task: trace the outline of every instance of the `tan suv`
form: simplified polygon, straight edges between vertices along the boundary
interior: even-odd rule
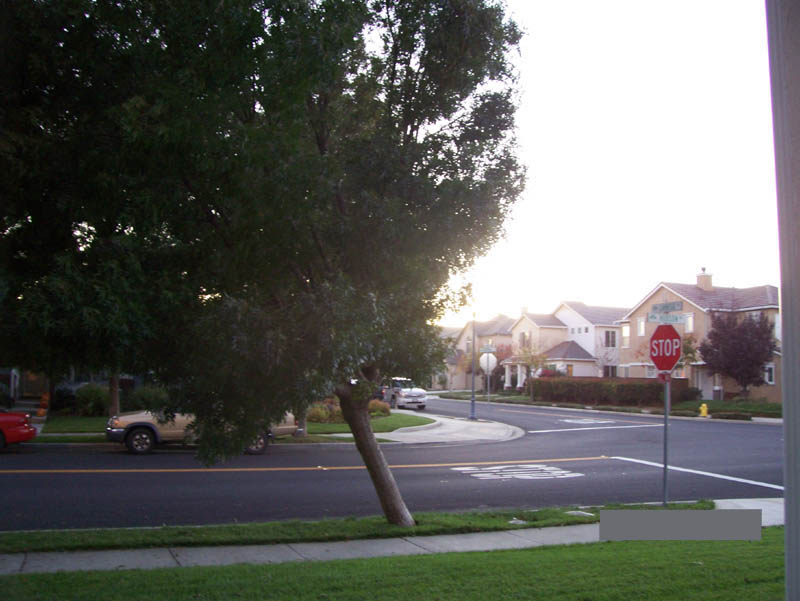
[[[191,444],[195,439],[191,427],[195,417],[191,414],[175,414],[174,419],[168,420],[161,414],[152,413],[148,411],[123,412],[107,421],[106,434],[108,440],[125,444],[130,452],[137,454],[143,454],[151,452],[156,444],[167,443],[178,443]],[[296,433],[298,428],[294,416],[287,411],[282,422],[272,426],[265,432],[259,435],[253,443],[244,450],[249,454],[264,454],[270,437]]]

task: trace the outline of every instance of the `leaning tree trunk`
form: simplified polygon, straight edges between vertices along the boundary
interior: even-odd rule
[[[408,527],[415,525],[415,521],[404,503],[398,486],[371,429],[368,408],[369,399],[356,399],[350,386],[344,385],[336,388],[336,393],[339,398],[343,416],[347,422],[353,434],[356,446],[367,468],[388,523]]]

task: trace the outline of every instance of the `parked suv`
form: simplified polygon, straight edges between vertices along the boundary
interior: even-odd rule
[[[194,435],[190,427],[194,419],[194,415],[177,413],[172,420],[167,420],[164,415],[145,411],[123,412],[118,416],[113,416],[107,421],[106,434],[109,441],[124,443],[130,452],[137,454],[149,453],[157,443],[194,443]],[[259,435],[253,443],[244,450],[249,454],[264,454],[270,437],[292,434],[298,429],[294,416],[287,412],[282,422],[272,426],[265,432]]]
[[[425,409],[427,399],[425,390],[416,386],[412,380],[404,377],[391,377],[389,393],[390,395],[390,406],[399,408],[412,407],[419,409]]]

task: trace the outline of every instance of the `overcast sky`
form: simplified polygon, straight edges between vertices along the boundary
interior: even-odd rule
[[[501,313],[518,317],[523,306],[536,313],[551,313],[562,300],[581,301],[591,305],[633,307],[661,281],[693,283],[702,266],[713,275],[714,285],[742,287],[779,283],[777,217],[764,1],[758,0],[509,0],[510,10],[525,33],[519,56],[521,97],[518,113],[520,156],[528,169],[527,188],[506,225],[506,237],[464,277],[474,288],[474,304],[442,320],[443,325],[463,325],[475,311],[479,320]]]

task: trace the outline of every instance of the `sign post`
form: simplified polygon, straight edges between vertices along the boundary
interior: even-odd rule
[[[480,358],[480,365],[486,374],[487,390],[487,402],[490,402],[491,388],[491,373],[497,365],[497,360],[494,354],[495,350],[495,347],[481,347],[481,352],[483,353]]]
[[[662,324],[657,327],[650,340],[650,358],[660,373],[658,378],[665,382],[664,409],[664,433],[663,438],[664,442],[663,461],[663,503],[665,507],[668,503],[668,429],[670,406],[670,374],[680,358],[682,344],[681,337],[672,325]]]

